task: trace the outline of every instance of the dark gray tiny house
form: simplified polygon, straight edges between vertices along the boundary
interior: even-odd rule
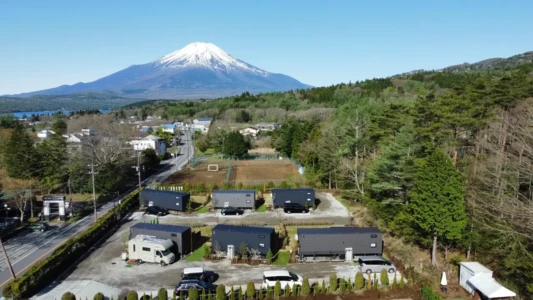
[[[156,206],[170,210],[181,211],[186,211],[188,204],[190,200],[190,196],[188,193],[184,193],[171,191],[166,191],[149,189],[145,189],[140,192],[139,198],[139,202],[140,206]]]
[[[312,207],[315,202],[315,193],[314,189],[306,188],[301,188],[299,189],[272,189],[272,198],[273,204],[275,208],[279,207],[283,207],[284,203],[296,203],[305,206],[307,202],[309,207]]]
[[[353,255],[382,255],[383,249],[382,233],[378,228],[368,227],[332,227],[328,228],[297,228],[297,238],[299,245],[298,252],[299,256],[344,256],[346,252],[346,248],[352,248]]]
[[[211,199],[214,208],[232,207],[246,209],[255,209],[255,190],[214,190],[211,195]]]
[[[174,225],[158,224],[142,223],[138,223],[130,227],[130,239],[131,239],[140,234],[145,235],[154,236],[161,239],[168,239],[172,240],[175,246],[174,252],[180,255],[176,257],[184,256],[192,252],[192,242],[191,227]]]
[[[266,227],[243,226],[218,224],[212,230],[212,246],[214,251],[227,251],[228,245],[233,245],[237,254],[242,244],[246,244],[248,248],[258,250],[261,255],[266,255],[270,249],[274,255],[277,250],[277,246],[276,236],[274,228]]]

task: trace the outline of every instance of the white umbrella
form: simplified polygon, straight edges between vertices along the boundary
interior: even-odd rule
[[[447,282],[446,273],[444,272],[442,273],[441,284],[440,282],[441,286],[447,286]]]

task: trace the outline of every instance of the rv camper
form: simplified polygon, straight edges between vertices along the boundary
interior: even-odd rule
[[[173,245],[172,241],[168,239],[159,239],[152,236],[142,235],[138,235],[128,242],[128,258],[131,260],[139,260],[143,262],[154,263],[159,263],[162,267],[175,262],[175,256],[171,249]]]

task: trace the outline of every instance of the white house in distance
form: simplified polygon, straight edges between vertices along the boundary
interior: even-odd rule
[[[145,137],[140,139],[133,140],[129,142],[133,147],[134,150],[138,151],[142,151],[146,149],[150,148],[155,150],[156,154],[161,155],[163,155],[167,153],[166,144],[164,139],[158,136],[153,135],[149,135]]]
[[[198,118],[193,120],[193,125],[192,123],[191,127],[193,130],[194,131],[200,131],[205,134],[207,134],[212,121],[212,118]]]
[[[272,131],[281,127],[281,125],[277,123],[259,123],[254,127],[260,130],[267,131]]]
[[[244,136],[248,136],[257,137],[257,136],[259,133],[259,129],[254,127],[246,127],[246,128],[239,130],[239,133]]]
[[[516,294],[503,286],[493,278],[493,272],[478,262],[460,262],[460,277],[459,282],[461,286],[471,294],[473,295],[477,294],[482,299],[512,299],[516,297]]]
[[[48,138],[52,135],[56,133],[55,132],[47,129],[40,131],[37,134],[38,138],[42,139],[43,140]]]
[[[176,132],[176,127],[177,127],[175,123],[164,123],[159,125],[159,128],[160,126],[163,132],[167,132],[173,134],[177,133]]]

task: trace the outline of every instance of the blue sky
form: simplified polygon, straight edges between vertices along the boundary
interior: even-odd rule
[[[212,42],[233,56],[265,70],[289,75],[305,83],[317,86],[387,76],[416,69],[434,69],[465,62],[473,62],[492,57],[506,57],[533,50],[533,0],[496,1],[489,0],[479,1],[452,0],[442,1],[298,1],[249,1],[209,1],[159,0],[98,1],[49,0],[43,1],[1,0],[0,5],[0,95],[32,91],[67,84],[91,81],[133,65],[150,62],[193,41]]]

